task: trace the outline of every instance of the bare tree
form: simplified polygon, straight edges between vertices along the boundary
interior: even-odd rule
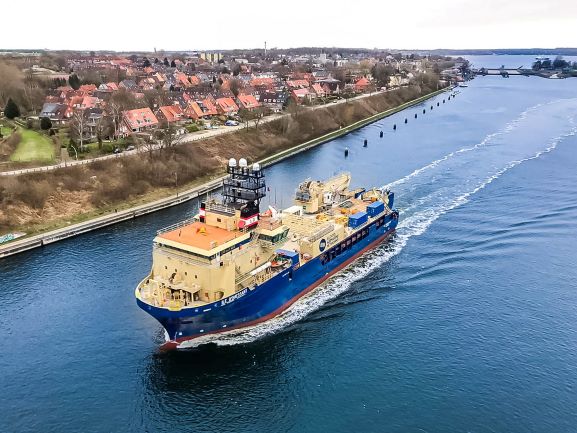
[[[173,124],[167,123],[165,128],[157,130],[156,136],[159,141],[160,149],[172,147],[176,145],[176,129]]]
[[[84,138],[86,133],[88,129],[87,119],[85,115],[85,111],[81,109],[77,109],[73,113],[70,124],[71,131],[74,137],[78,139],[79,144],[81,153],[84,149]]]
[[[287,109],[291,115],[292,118],[296,120],[299,116],[302,110],[302,107],[291,97],[287,105]]]
[[[258,127],[261,120],[266,116],[271,114],[271,110],[268,107],[260,106],[256,108],[255,108],[254,112],[255,116],[254,125],[255,123],[255,130],[258,130]]]
[[[24,77],[21,71],[14,64],[3,61],[0,64],[0,106],[4,106],[10,97],[16,100],[20,106],[22,102],[18,97],[21,93],[24,87]]]
[[[236,98],[239,94],[243,86],[241,81],[237,79],[232,79],[231,81],[230,79],[229,86],[230,90]]]
[[[255,119],[255,115],[253,111],[248,110],[244,108],[241,108],[238,113],[239,118],[245,123],[245,128],[248,132],[250,121]]]
[[[121,121],[122,113],[122,106],[112,98],[107,106],[108,115],[109,114],[112,121],[114,132],[113,134],[115,138],[119,135],[119,130]]]
[[[116,138],[119,134],[120,125],[122,120],[122,112],[128,110],[138,107],[138,103],[133,95],[125,89],[121,89],[121,90],[114,92],[109,101],[107,108],[108,113],[112,119],[114,127],[114,135]]]
[[[377,89],[376,85],[372,82],[371,82],[366,86],[365,91],[367,94],[368,92],[370,96],[371,95],[375,92],[377,91]]]
[[[102,144],[103,138],[111,135],[111,131],[114,134],[115,131],[113,123],[111,118],[103,115],[96,120],[95,131],[96,136],[98,143],[98,147],[100,151],[103,145]]]
[[[161,89],[154,90],[144,91],[144,98],[145,102],[150,109],[155,111],[158,107],[170,104],[170,99],[168,98],[168,94],[165,90]]]
[[[156,148],[156,143],[152,140],[142,140],[138,138],[135,136],[133,136],[136,144],[135,145],[139,151],[147,152],[148,154],[149,159],[152,159],[154,151]],[[157,137],[158,139],[158,134]]]

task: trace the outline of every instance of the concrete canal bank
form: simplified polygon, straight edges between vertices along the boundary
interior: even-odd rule
[[[225,176],[219,176],[203,184],[156,201],[109,214],[48,232],[15,240],[0,246],[0,259],[12,255],[43,246],[107,226],[148,214],[186,202],[201,196],[220,187]],[[345,127],[278,153],[259,161],[263,167],[272,165],[295,155],[361,128],[369,124],[408,108],[444,92],[449,89],[441,89],[389,110],[381,112]]]

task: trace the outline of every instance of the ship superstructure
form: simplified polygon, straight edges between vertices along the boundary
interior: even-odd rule
[[[230,159],[227,169],[229,175],[223,183],[222,201],[208,200],[201,204],[199,212],[194,218],[159,231],[153,242],[153,264],[151,272],[137,287],[135,293],[139,306],[160,321],[167,333],[166,348],[186,348],[193,339],[203,335],[251,326],[274,317],[368,249],[372,248],[392,234],[398,221],[398,213],[393,210],[394,193],[378,189],[349,189],[351,178],[348,173],[342,173],[326,181],[306,180],[299,185],[295,194],[294,205],[279,212],[271,206],[263,211],[260,204],[266,193],[265,174],[258,164],[248,165],[245,159]]]

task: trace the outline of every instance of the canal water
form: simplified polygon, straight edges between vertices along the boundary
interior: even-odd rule
[[[298,182],[307,177],[323,178],[344,170],[352,172],[354,185],[391,186],[402,218],[394,240],[363,257],[278,319],[245,333],[215,338],[212,343],[188,353],[157,353],[164,334],[158,324],[135,305],[133,289],[151,266],[151,243],[155,230],[196,213],[195,202],[0,261],[0,419],[4,432],[539,432],[574,432],[577,420],[577,80],[483,77],[470,82],[454,99],[445,94],[267,169],[270,202],[286,207]],[[351,149],[345,160],[344,147]]]

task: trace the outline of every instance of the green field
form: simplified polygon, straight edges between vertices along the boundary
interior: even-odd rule
[[[0,125],[0,130],[4,138],[5,138],[9,136],[11,132],[11,128],[5,127],[7,126]]]
[[[21,140],[16,149],[10,157],[10,160],[14,162],[20,162],[39,161],[46,162],[53,161],[55,156],[53,143],[45,136],[35,131],[19,128],[19,131],[21,135]]]

